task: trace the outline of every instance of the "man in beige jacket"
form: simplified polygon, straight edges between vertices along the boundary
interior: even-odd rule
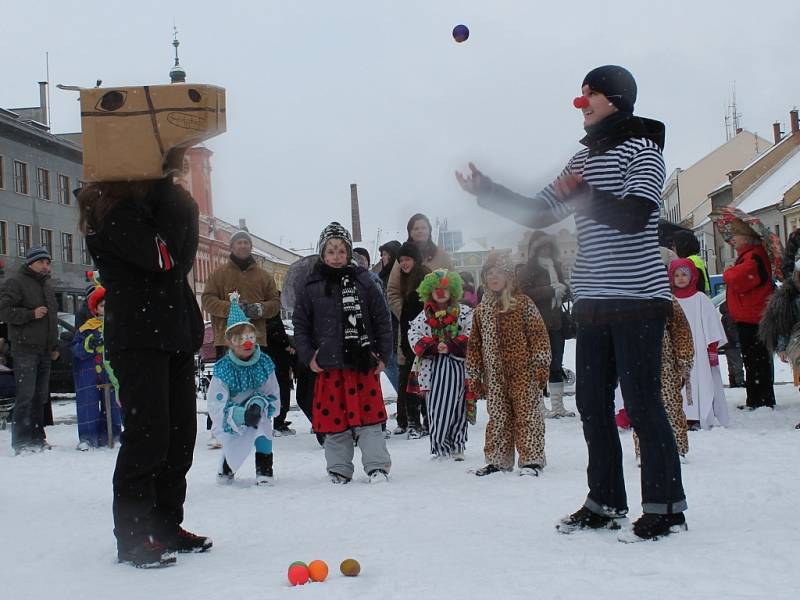
[[[202,296],[202,308],[211,315],[211,320],[214,331],[214,342],[219,358],[225,351],[225,329],[230,306],[229,294],[238,290],[243,311],[256,328],[258,345],[265,349],[267,345],[266,325],[268,319],[279,313],[280,309],[279,295],[275,281],[272,275],[257,265],[252,255],[252,239],[247,231],[238,231],[231,238],[231,253],[228,262],[215,270],[209,278]]]

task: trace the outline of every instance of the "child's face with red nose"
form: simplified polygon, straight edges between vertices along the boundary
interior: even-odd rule
[[[243,327],[235,331],[229,338],[229,345],[237,358],[244,360],[250,359],[256,350],[256,333],[254,327]]]

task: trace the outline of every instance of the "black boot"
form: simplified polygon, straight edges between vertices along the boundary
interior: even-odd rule
[[[121,563],[129,564],[138,568],[158,568],[170,566],[176,564],[176,551],[170,549],[165,545],[151,536],[149,536],[138,543],[122,546],[118,546],[118,561]]]
[[[204,552],[210,549],[213,545],[211,538],[195,534],[187,531],[178,525],[172,535],[163,536],[163,542],[170,551],[181,553],[197,553]]]
[[[256,472],[256,485],[272,485],[273,477],[273,453],[268,454],[256,452],[255,454]]]
[[[224,482],[228,482],[233,481],[234,477],[234,473],[224,458],[221,469],[217,476],[219,481]]]
[[[686,521],[683,512],[667,514],[644,513],[633,525],[633,533],[640,538],[645,539],[655,540],[670,534],[687,530]]]

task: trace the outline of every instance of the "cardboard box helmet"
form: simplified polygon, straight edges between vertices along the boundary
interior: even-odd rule
[[[182,170],[184,153],[189,148],[226,131],[225,89],[217,86],[202,84],[171,84],[167,85],[102,88],[82,88],[80,92],[84,177],[88,182],[161,179],[172,172]]]

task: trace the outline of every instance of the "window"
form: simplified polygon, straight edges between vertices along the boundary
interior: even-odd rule
[[[0,189],[5,189],[4,180],[4,160],[2,156],[0,156]]]
[[[14,178],[15,192],[26,195],[29,193],[28,176],[28,164],[18,161],[14,161]]]
[[[81,252],[81,260],[82,264],[87,265],[92,265],[92,259],[90,254],[88,248],[85,237],[82,237]]]
[[[58,192],[59,202],[64,205],[71,205],[70,194],[70,186],[69,177],[65,175],[59,174],[58,177]]]
[[[38,195],[40,199],[51,200],[50,174],[48,170],[41,168],[37,168],[38,190]]]
[[[53,231],[49,229],[42,228],[40,231],[40,241],[41,245],[45,247],[50,255],[53,256]]]
[[[8,255],[8,235],[7,222],[3,221],[0,221],[0,254],[4,255]]]
[[[17,255],[20,257],[25,257],[29,248],[31,247],[31,227],[27,225],[17,224]]]
[[[61,245],[62,249],[61,256],[63,262],[68,263],[72,263],[73,259],[72,234],[61,232]]]

